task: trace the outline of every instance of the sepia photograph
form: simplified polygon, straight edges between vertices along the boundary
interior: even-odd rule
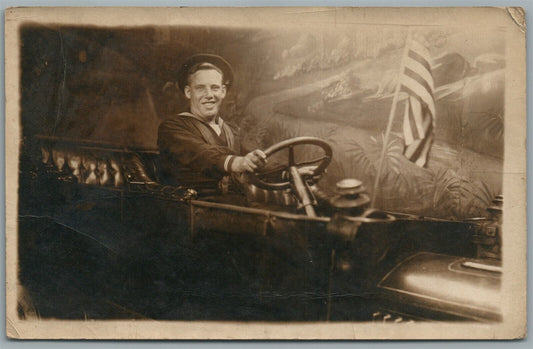
[[[525,14],[521,8],[14,8],[6,10],[6,154],[7,336],[12,338],[181,339],[510,339],[526,336],[526,173]]]

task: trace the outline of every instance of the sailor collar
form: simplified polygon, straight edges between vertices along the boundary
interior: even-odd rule
[[[200,121],[205,124],[209,125],[215,132],[219,137],[222,131],[222,127],[224,123],[224,120],[218,115],[209,122],[207,122],[194,114],[189,112],[183,112],[178,115],[183,116],[185,116],[194,118]]]

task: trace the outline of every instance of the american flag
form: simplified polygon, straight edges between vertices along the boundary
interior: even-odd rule
[[[427,49],[419,41],[412,40],[409,45],[404,65],[403,73],[401,77],[401,91],[406,92],[408,95],[405,105],[405,110],[403,124],[404,141],[405,141],[404,155],[411,161],[422,167],[426,165],[430,148],[433,140],[433,132],[435,120],[434,86],[430,63],[431,58]]]

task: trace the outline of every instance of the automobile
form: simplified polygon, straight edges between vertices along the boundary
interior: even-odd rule
[[[315,137],[298,137],[285,140],[265,149],[265,155],[281,165],[270,171],[249,175],[240,191],[200,190],[193,185],[171,186],[160,182],[158,149],[119,147],[111,143],[41,134],[24,142],[38,161],[21,161],[19,201],[19,280],[30,302],[19,301],[20,317],[33,313],[42,318],[85,319],[149,318],[163,320],[318,321],[365,321],[399,323],[425,321],[500,321],[501,245],[501,196],[496,197],[487,212],[487,216],[458,221],[385,211],[372,207],[364,183],[352,177],[338,181],[334,191],[320,189],[320,179],[334,156],[329,142]],[[299,169],[311,165],[313,170],[300,173]]]

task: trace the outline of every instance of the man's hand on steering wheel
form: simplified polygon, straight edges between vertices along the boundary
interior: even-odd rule
[[[262,168],[266,165],[267,161],[267,156],[261,149],[257,149],[249,153],[244,156],[236,156],[233,161],[231,165],[231,172],[253,172]]]

